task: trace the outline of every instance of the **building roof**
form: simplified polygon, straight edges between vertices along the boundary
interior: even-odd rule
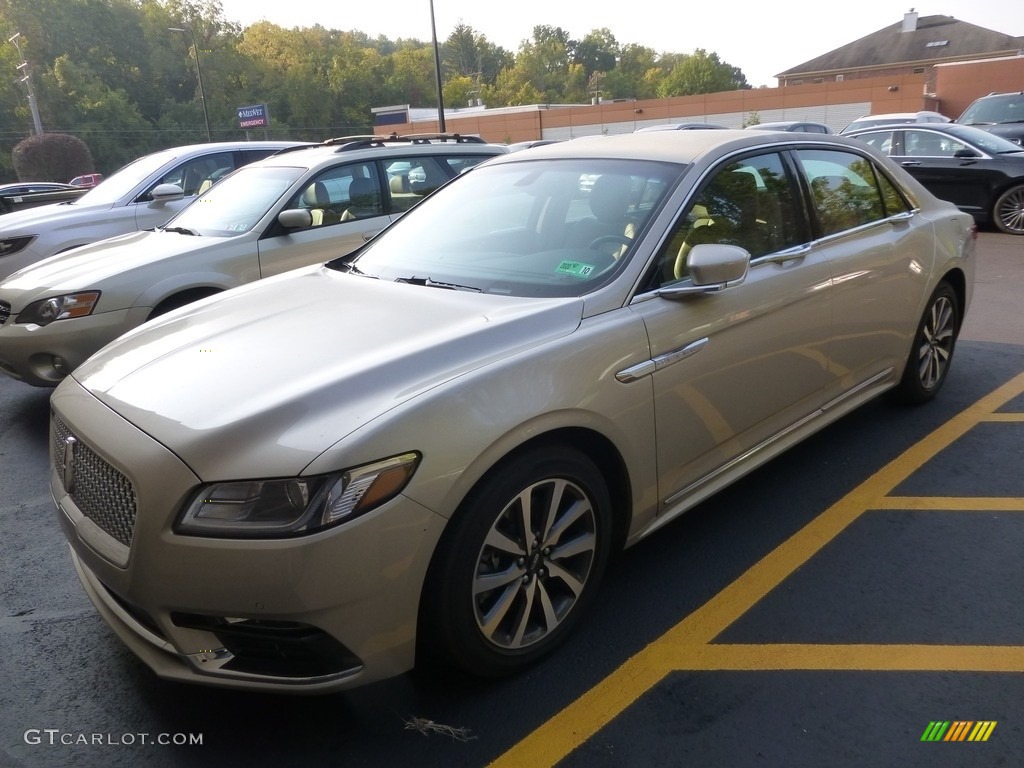
[[[974,58],[1013,55],[1024,49],[1024,38],[1008,35],[942,15],[922,16],[912,12],[905,14],[904,20],[778,74],[777,78],[868,69],[915,63],[936,63]]]

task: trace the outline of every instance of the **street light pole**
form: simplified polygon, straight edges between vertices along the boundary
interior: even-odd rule
[[[438,122],[439,132],[443,134],[446,130],[442,90],[442,83],[441,64],[435,24],[433,0],[430,0],[430,10],[435,66],[438,112]]]
[[[35,133],[41,136],[43,132],[37,104],[31,79],[31,74],[28,62],[22,58],[19,41],[21,33],[16,31],[12,36],[8,38],[8,42],[12,43],[17,49],[20,62],[17,66],[17,69],[23,76],[18,80],[26,85],[29,104],[34,126]]]
[[[167,28],[171,31],[186,33],[191,37],[196,64],[199,92],[202,105],[205,125],[208,141],[212,143],[212,137],[201,71],[199,51],[194,32],[191,28]]]

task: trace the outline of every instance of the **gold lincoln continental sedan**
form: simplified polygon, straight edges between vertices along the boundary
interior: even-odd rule
[[[52,492],[80,579],[97,609],[127,645],[163,678],[243,689],[320,692],[349,688],[408,671],[423,652],[481,677],[516,672],[553,651],[586,614],[613,549],[634,544],[716,491],[872,398],[888,391],[911,403],[925,402],[942,388],[972,291],[976,232],[971,217],[938,200],[871,147],[842,137],[721,130],[675,131],[582,138],[500,156],[452,181],[353,254],[241,287],[166,314],[109,344],[65,379],[52,394]]]

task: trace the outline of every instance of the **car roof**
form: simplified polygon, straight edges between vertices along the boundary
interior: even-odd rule
[[[762,123],[747,126],[746,129],[751,130],[779,130],[796,126],[818,126],[828,128],[827,124],[819,122],[806,120],[792,120],[790,121],[781,121]]]
[[[416,134],[404,136],[393,136],[365,135],[334,138],[317,144],[306,144],[290,148],[257,162],[259,166],[294,166],[298,164],[312,167],[350,157],[354,160],[369,157],[378,157],[383,153],[396,152],[405,156],[447,154],[481,154],[490,156],[509,153],[508,147],[504,145],[490,144],[477,137],[466,137],[455,134]]]
[[[561,159],[598,158],[636,160],[641,159],[679,164],[696,162],[709,153],[717,157],[729,152],[796,144],[825,143],[863,149],[865,145],[834,134],[752,131],[740,129],[634,132],[626,134],[586,136],[532,149],[529,153],[513,153],[489,161],[488,165],[544,159]]]
[[[691,121],[687,122],[663,123],[644,126],[636,129],[634,132],[653,132],[683,130],[696,130],[709,129],[718,130],[727,129],[727,126],[719,124],[700,121]]]

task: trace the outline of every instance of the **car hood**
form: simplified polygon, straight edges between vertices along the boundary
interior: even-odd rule
[[[201,479],[220,480],[297,475],[327,448],[384,413],[449,380],[520,350],[575,331],[582,317],[583,299],[521,299],[394,283],[314,267],[251,284],[144,325],[110,344],[73,372],[74,378],[105,404],[176,453]]]
[[[0,218],[0,236],[5,237],[24,234],[37,234],[40,229],[52,229],[55,223],[93,217],[97,212],[109,210],[115,206],[110,202],[93,205],[83,204],[80,198],[75,200],[44,205],[18,210],[3,214]]]
[[[73,291],[92,289],[103,290],[103,282],[114,275],[123,275],[129,271],[150,265],[165,259],[173,258],[221,245],[228,238],[216,237],[192,236],[159,230],[135,232],[76,248],[38,262],[10,275],[0,283],[0,298],[10,303],[15,314],[33,300]]]

